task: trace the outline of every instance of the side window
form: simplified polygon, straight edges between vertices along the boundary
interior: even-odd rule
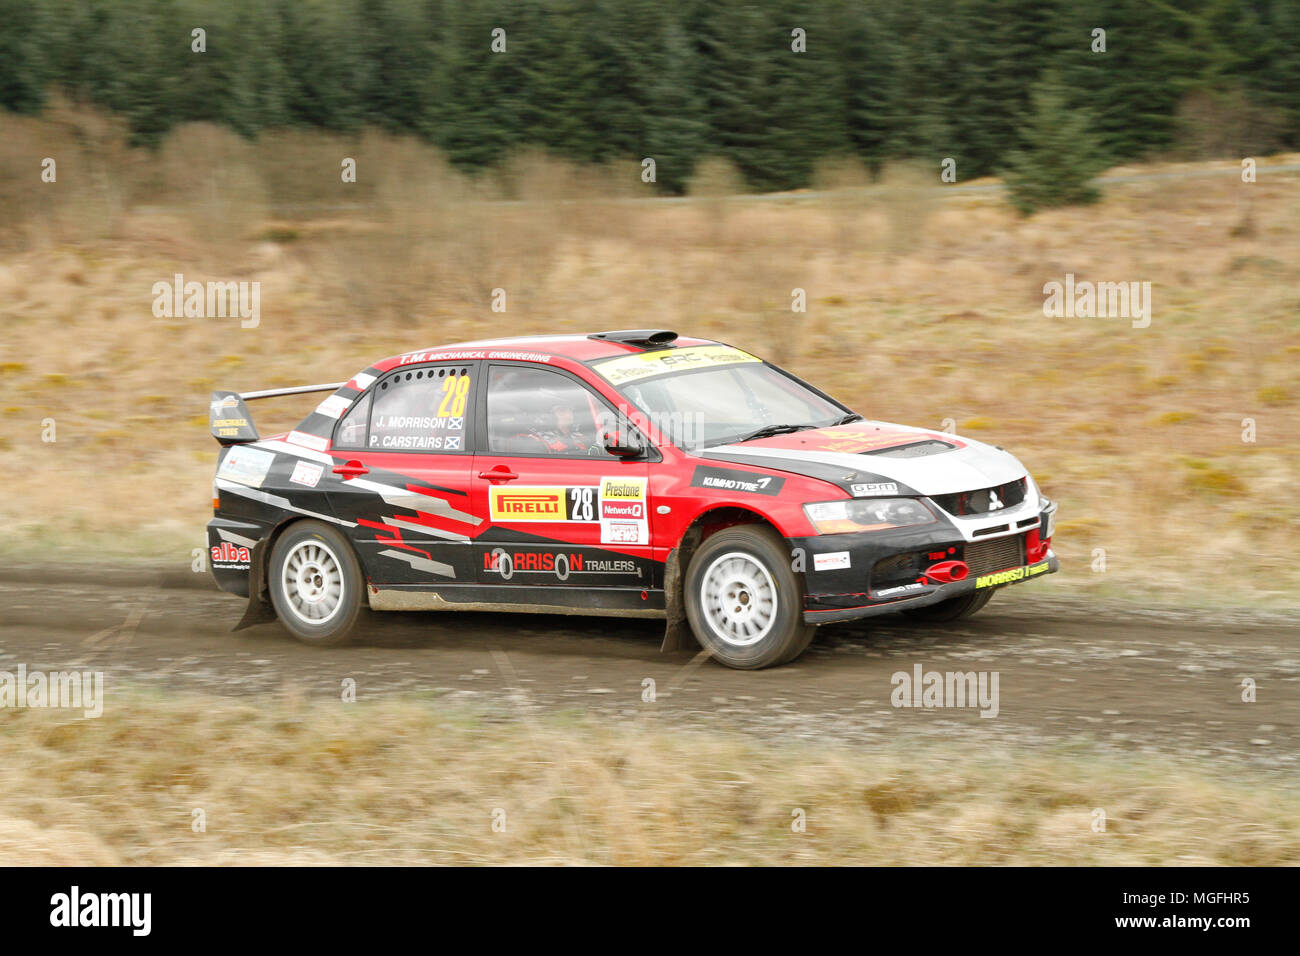
[[[366,437],[372,392],[367,392],[357,400],[340,422],[337,428],[334,447],[342,449],[364,449],[366,445]]]
[[[399,371],[384,378],[371,388],[373,397],[366,448],[372,451],[464,451],[470,422],[470,399],[472,388],[472,366],[433,366]]]
[[[503,454],[554,455],[564,457],[604,455],[598,424],[603,407],[589,390],[567,376],[551,370],[516,366],[492,366],[489,374],[487,402],[489,451]]]

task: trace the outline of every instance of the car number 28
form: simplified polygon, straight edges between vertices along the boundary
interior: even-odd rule
[[[596,489],[592,487],[570,487],[569,491],[571,520],[578,521],[595,521],[594,513],[593,494]]]

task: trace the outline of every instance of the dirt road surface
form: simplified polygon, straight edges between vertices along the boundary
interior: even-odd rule
[[[231,634],[245,604],[240,599],[155,574],[13,567],[0,569],[0,671],[103,670],[107,706],[115,688],[129,685],[243,696],[295,692],[338,699],[345,679],[354,679],[359,701],[406,693],[471,704],[491,718],[514,719],[538,712],[579,711],[615,721],[654,721],[661,728],[707,728],[793,740],[805,739],[860,745],[914,735],[992,746],[1077,745],[1136,755],[1156,753],[1227,766],[1246,763],[1288,775],[1296,770],[1300,739],[1300,617],[1239,611],[1151,610],[1044,596],[1030,588],[1007,588],[978,616],[956,625],[919,627],[898,617],[824,627],[808,653],[793,665],[761,672],[736,672],[689,652],[661,654],[658,622],[526,615],[407,613],[376,614],[364,637],[352,647],[316,650],[296,643],[274,623]],[[998,715],[982,719],[978,709],[893,707],[893,674],[927,671],[998,672]],[[1256,701],[1242,701],[1244,680],[1254,680]]]

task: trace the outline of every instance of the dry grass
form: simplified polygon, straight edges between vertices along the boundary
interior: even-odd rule
[[[939,864],[1294,865],[1300,862],[1300,794],[1243,771],[1219,778],[1164,762],[1123,763],[1080,753],[982,753],[977,761],[952,748],[902,745],[868,755],[850,750],[771,744],[738,737],[603,726],[587,718],[549,717],[526,722],[490,720],[424,698],[353,704],[307,702],[293,695],[247,703],[193,695],[165,700],[139,690],[111,697],[101,719],[82,720],[60,711],[5,710],[0,716],[0,761],[11,767],[40,767],[40,773],[12,775],[0,797],[0,853],[9,861],[33,864],[253,865],[358,863],[637,864]],[[1093,810],[1106,813],[1105,833],[1093,832]],[[794,810],[804,811],[807,832],[793,832]],[[193,832],[194,809],[204,810],[206,831]],[[505,812],[505,832],[491,828],[496,810]]]
[[[207,390],[337,380],[392,352],[481,336],[658,325],[731,341],[774,358],[870,416],[935,427],[951,418],[961,432],[1014,449],[1062,505],[1058,547],[1066,568],[1048,588],[1152,591],[1187,603],[1221,597],[1274,603],[1294,600],[1300,573],[1283,542],[1300,527],[1295,485],[1300,455],[1300,198],[1296,177],[1260,168],[1260,182],[1243,186],[1231,162],[1220,176],[1112,184],[1101,204],[1018,219],[993,192],[941,193],[902,168],[863,190],[861,170],[829,166],[820,175],[826,197],[740,198],[726,168],[706,168],[689,201],[642,203],[637,167],[585,170],[531,155],[477,180],[460,176],[423,145],[370,132],[351,138],[289,133],[251,145],[207,127],[180,129],[156,157],[124,151],[104,120],[67,110],[44,122],[0,117],[0,168],[18,178],[0,185],[0,211],[10,223],[0,264],[0,436],[15,468],[0,508],[8,549],[140,550],[187,564],[206,520],[214,447],[204,424]],[[153,318],[151,285],[181,271],[187,278],[261,281],[262,326],[243,331],[234,320]],[[1125,319],[1044,319],[1042,285],[1068,273],[1098,281],[1151,281],[1155,312],[1150,328],[1133,329]],[[292,426],[311,400],[256,410],[262,425]],[[38,183],[40,156],[67,148],[56,186]],[[112,156],[111,174],[75,176],[81,157]],[[338,180],[343,156],[358,159],[358,183]],[[807,290],[808,313],[790,313],[793,288]],[[57,420],[57,444],[40,442],[43,418]],[[494,288],[507,290],[508,312],[489,310]],[[1106,574],[1089,571],[1095,549],[1106,550]],[[1244,418],[1255,419],[1256,442],[1242,442]]]

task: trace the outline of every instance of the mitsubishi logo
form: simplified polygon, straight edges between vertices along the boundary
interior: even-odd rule
[[[1003,508],[1003,504],[1000,500],[995,489],[989,489],[989,511],[996,510]]]

